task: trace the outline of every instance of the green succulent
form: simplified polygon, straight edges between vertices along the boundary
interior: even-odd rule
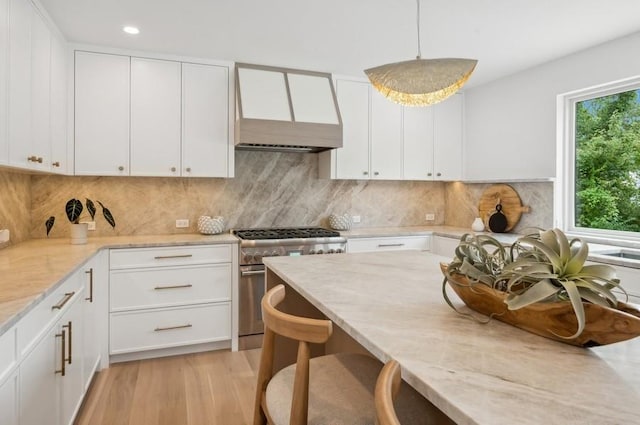
[[[580,335],[585,327],[584,301],[608,307],[616,308],[617,300],[611,290],[616,287],[624,291],[620,286],[613,267],[606,265],[585,265],[589,251],[588,245],[578,238],[570,240],[560,229],[552,229],[521,237],[506,250],[498,240],[486,235],[464,235],[456,249],[456,258],[449,264],[447,274],[456,273],[466,275],[472,284],[484,284],[507,294],[505,301],[509,310],[516,310],[537,302],[550,302],[565,301],[570,302],[578,322],[578,330],[571,336],[556,335],[569,340]],[[443,282],[443,293],[448,304],[455,308],[446,295],[446,284],[448,280],[446,276]]]

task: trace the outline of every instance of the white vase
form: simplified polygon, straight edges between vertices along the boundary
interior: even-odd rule
[[[480,232],[484,230],[485,228],[484,224],[481,218],[480,217],[476,217],[473,222],[471,226],[471,229],[476,232]]]
[[[87,242],[88,223],[80,223],[76,224],[71,224],[71,244],[86,244]]]

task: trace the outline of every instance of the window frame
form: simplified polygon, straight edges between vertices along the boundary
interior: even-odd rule
[[[555,225],[569,235],[583,238],[587,240],[609,244],[630,245],[640,245],[640,232],[634,232],[603,229],[594,229],[575,226],[575,161],[576,157],[575,144],[575,127],[576,103],[595,98],[640,89],[640,75],[632,77],[557,95],[557,132],[556,177],[554,194],[554,219]]]

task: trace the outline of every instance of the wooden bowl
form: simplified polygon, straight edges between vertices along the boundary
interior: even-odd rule
[[[570,302],[535,303],[517,310],[508,310],[507,306],[504,301],[506,293],[495,290],[483,284],[471,284],[467,277],[461,274],[448,274],[446,264],[440,263],[441,269],[455,292],[470,309],[488,316],[493,314],[493,318],[538,335],[575,346],[590,347],[610,344],[631,339],[640,335],[640,310],[631,305],[618,301],[618,309],[609,308],[587,302],[583,302],[586,323],[583,332],[575,338],[569,339],[560,337],[573,335],[578,327],[577,319]]]

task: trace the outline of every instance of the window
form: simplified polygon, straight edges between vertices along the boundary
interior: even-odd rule
[[[640,78],[634,79],[563,95],[559,97],[563,117],[559,121],[562,126],[562,144],[558,157],[558,168],[559,184],[556,191],[556,211],[560,212],[559,217],[560,226],[567,232],[584,236],[604,237],[612,239],[640,241]]]

